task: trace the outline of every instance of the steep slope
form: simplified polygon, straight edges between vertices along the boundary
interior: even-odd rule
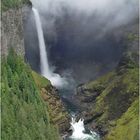
[[[59,138],[57,127],[50,123],[49,111],[49,107],[44,103],[40,95],[39,90],[33,79],[30,67],[25,64],[22,58],[15,54],[14,51],[11,51],[7,58],[7,59],[2,61],[2,79],[1,83],[2,91],[2,117],[1,122],[2,120],[2,139],[5,140],[16,140],[20,139],[25,140],[25,139],[32,140],[38,139],[47,140],[45,139],[52,140],[58,140]]]
[[[138,115],[138,111],[139,105],[138,101],[139,91],[139,69],[138,62],[139,58],[138,49],[138,33],[134,29],[128,32],[127,32],[124,40],[126,48],[126,50],[116,69],[101,77],[96,80],[83,85],[79,86],[76,93],[75,98],[77,98],[77,102],[81,107],[84,110],[82,114],[85,118],[85,123],[92,129],[96,131],[101,135],[103,139],[108,140],[117,140],[115,139],[124,140],[138,140],[138,121],[139,123]]]
[[[30,67],[25,63],[23,59],[25,54],[24,47],[23,20],[25,20],[31,9],[30,10],[31,3],[27,0],[2,0],[2,45],[1,49],[2,59],[2,76],[1,87],[2,92],[1,96],[2,100],[2,139],[6,140],[19,139],[36,140],[34,139],[49,140],[58,140],[60,136],[59,135],[59,130],[62,134],[69,126],[69,118],[67,113],[54,87],[52,87],[49,81],[40,75],[32,71]],[[48,99],[45,98],[48,97]]]
[[[111,129],[111,130],[107,136],[106,137],[107,140],[117,140],[115,139],[124,140],[138,140],[139,138],[139,124],[138,126],[139,119],[138,121],[139,115],[138,116],[139,112],[139,103],[138,98],[137,100],[133,102],[131,106],[128,108],[127,112],[124,113],[119,120],[116,121],[116,126],[112,128]]]
[[[32,70],[33,79],[34,79],[37,86],[38,88],[39,86],[39,90],[42,98],[49,107],[48,113],[49,112],[51,124],[52,122],[53,124],[58,126],[60,133],[62,133],[68,130],[70,126],[69,121],[70,123],[70,118],[67,111],[66,110],[64,106],[64,105],[60,99],[59,94],[56,88],[51,85],[50,81],[49,81],[45,78],[33,71]]]
[[[24,55],[25,51],[24,50],[24,42],[23,25],[23,19],[28,17],[26,17],[24,16],[23,7],[28,7],[27,10],[31,4],[30,4],[29,0],[2,0],[1,4],[2,8],[1,21],[1,29],[2,35],[1,42],[2,40],[1,47],[2,56],[7,55],[8,53],[8,48],[9,48],[13,47],[19,55]],[[27,15],[29,12],[28,10]]]

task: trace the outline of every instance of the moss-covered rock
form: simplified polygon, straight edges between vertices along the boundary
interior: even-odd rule
[[[138,140],[139,138],[139,118],[138,120],[139,116],[139,103],[138,99],[134,101],[128,109],[121,117],[121,118],[116,121],[116,123],[115,127],[112,127],[109,132],[107,136],[104,138],[107,140],[117,140],[115,139],[122,140]]]
[[[96,132],[100,133],[101,137],[105,140],[138,140],[138,112],[139,104],[138,106],[139,86],[139,74],[138,57],[139,59],[138,50],[138,44],[137,33],[132,32],[130,35],[130,33],[126,34],[125,45],[126,45],[126,49],[117,67],[113,71],[108,73],[94,81],[92,81],[86,84],[82,85],[77,88],[77,93],[75,97],[78,103],[84,111],[82,114],[85,119],[85,124]]]
[[[37,84],[40,90],[41,95],[44,100],[49,108],[49,112],[50,118],[51,123],[56,124],[59,129],[60,133],[64,133],[63,132],[68,130],[70,127],[70,119],[68,113],[65,108],[59,96],[59,94],[56,88],[54,88],[51,84],[49,80],[33,71],[32,70],[32,74],[36,84]]]
[[[116,137],[121,140],[124,140],[128,131],[129,131],[131,136],[130,136],[129,140],[133,140],[132,137],[136,137],[136,133],[138,133],[138,110],[136,113],[135,106],[138,109],[139,83],[139,71],[138,67],[134,66],[136,67],[127,68],[123,73],[119,74],[115,71],[109,73],[93,82],[91,82],[82,86],[83,89],[87,89],[80,95],[80,99],[78,96],[75,97],[79,99],[79,103],[88,113],[86,113],[85,120],[86,123],[90,122],[90,127],[92,128],[103,136],[106,135],[105,140],[112,140],[116,140]],[[90,102],[89,101],[85,102],[87,98],[91,99],[95,93],[95,91],[100,93]],[[126,124],[124,127],[119,124],[124,123],[125,123],[126,120]],[[132,112],[134,108],[134,115],[132,114],[131,116],[131,110]],[[130,120],[130,125],[129,122],[129,116],[131,120],[132,119],[132,122]],[[131,124],[133,121],[134,119],[134,123],[132,126]],[[126,127],[123,131],[121,130]],[[135,134],[134,133],[133,135],[134,131],[136,131]],[[119,129],[121,129],[120,131],[119,133]],[[111,138],[109,139],[109,135]],[[91,123],[94,122],[96,123]]]

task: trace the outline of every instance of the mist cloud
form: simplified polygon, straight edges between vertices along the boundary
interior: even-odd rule
[[[34,6],[39,10],[43,27],[44,35],[48,47],[49,61],[51,65],[56,67],[56,72],[63,74],[68,72],[65,71],[70,71],[74,79],[79,79],[76,81],[83,81],[91,79],[106,72],[116,66],[122,55],[123,51],[123,45],[122,41],[123,33],[130,29],[132,24],[138,19],[138,0],[31,0]],[[38,54],[37,45],[37,41],[36,34],[32,33],[37,31],[34,25],[34,17],[31,13],[31,18],[27,19],[29,20],[27,26],[26,37],[27,59],[30,59],[30,63],[33,64],[34,69],[39,66],[38,61],[37,52]],[[131,24],[129,23],[134,22]]]
[[[63,13],[63,8],[65,8],[69,10],[72,10],[75,15],[82,14],[86,15],[88,17],[94,14],[95,14],[100,18],[102,18],[99,20],[108,20],[109,18],[108,25],[105,26],[108,27],[117,26],[121,25],[126,24],[135,18],[138,17],[138,0],[115,0],[117,1],[111,0],[31,0],[34,6],[40,10],[41,12],[45,12],[54,16],[61,16]]]

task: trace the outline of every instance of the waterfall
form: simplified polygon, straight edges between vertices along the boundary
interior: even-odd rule
[[[36,23],[38,38],[39,42],[40,54],[41,71],[41,74],[49,79],[50,79],[52,74],[49,68],[47,53],[45,44],[43,32],[40,18],[38,11],[34,8],[32,8],[32,9],[34,13]]]
[[[34,8],[32,8],[35,18],[36,25],[38,38],[39,42],[40,58],[41,70],[41,74],[45,77],[51,81],[52,85],[56,86],[57,87],[64,87],[62,86],[67,85],[67,83],[64,78],[61,78],[60,75],[55,73],[50,69],[47,55],[46,47],[44,39],[43,30],[42,28],[40,16],[38,10]],[[73,118],[72,117],[71,128],[73,131],[72,136],[69,137],[69,139],[74,140],[99,140],[99,139],[98,135],[94,132],[90,131],[90,134],[85,133],[84,122],[85,121],[81,119],[77,122],[76,123],[75,118]]]
[[[68,140],[99,140],[100,139],[98,134],[92,131],[91,130],[89,134],[85,133],[84,121],[85,120],[81,119],[77,122],[76,123],[76,119],[77,118],[73,117],[71,123],[71,128],[73,132],[71,136],[70,136]]]
[[[67,84],[64,78],[61,78],[59,74],[53,73],[53,70],[52,72],[49,66],[48,58],[46,48],[44,37],[43,32],[43,30],[40,17],[38,10],[33,7],[32,9],[34,14],[36,24],[37,32],[39,43],[40,57],[41,73],[42,75],[51,81],[52,85],[53,85],[59,88]]]

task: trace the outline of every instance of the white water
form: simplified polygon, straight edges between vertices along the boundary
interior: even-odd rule
[[[52,85],[53,85],[59,88],[62,87],[67,84],[64,78],[61,78],[59,74],[53,73],[53,71],[51,71],[48,61],[47,50],[46,52],[46,47],[44,39],[43,31],[40,17],[38,10],[33,7],[32,9],[34,14],[36,25],[38,38],[39,42],[40,56],[41,72],[42,75],[51,81]]]
[[[95,133],[96,132],[90,131],[90,134],[83,133],[85,132],[84,121],[83,119],[80,119],[77,123],[74,117],[73,119],[72,117],[71,128],[73,132],[71,137],[70,135],[70,139],[73,140],[99,140],[99,136]]]

